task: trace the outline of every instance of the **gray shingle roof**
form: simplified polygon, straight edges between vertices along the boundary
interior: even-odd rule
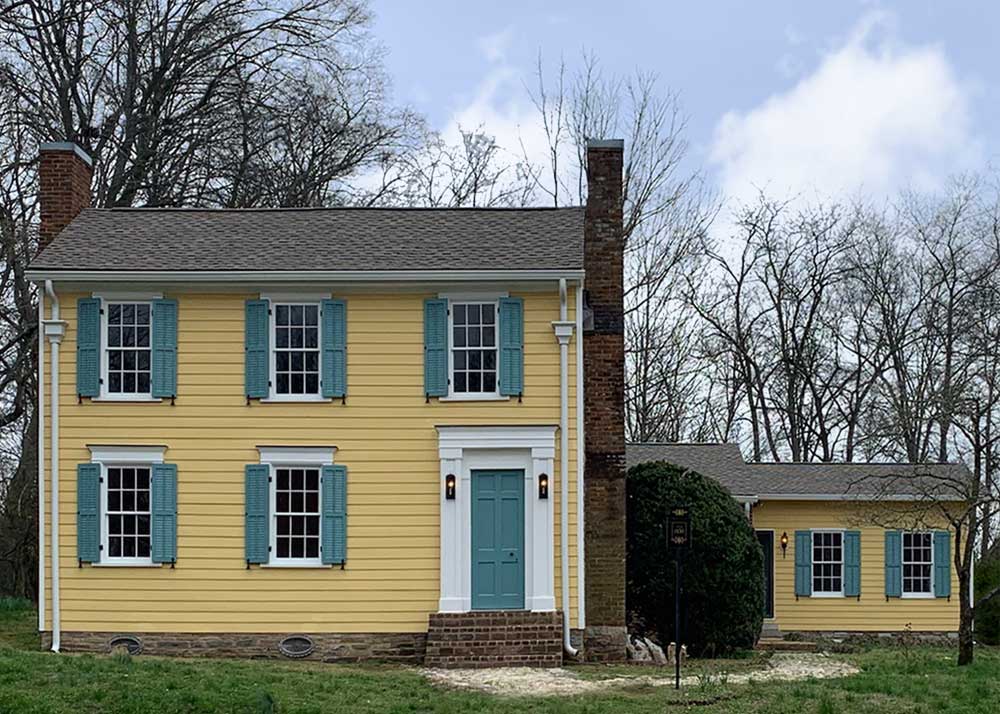
[[[138,271],[313,270],[581,270],[583,266],[583,207],[552,209],[385,209],[344,208],[322,209],[86,209],[31,263],[31,269]]]
[[[855,498],[868,496],[889,497],[924,496],[932,493],[941,498],[953,498],[962,494],[964,483],[972,476],[966,466],[960,463],[932,464],[852,463],[746,463],[735,444],[629,444],[626,448],[627,466],[653,461],[663,461],[696,471],[719,482],[736,496],[776,496],[789,499],[798,496]]]

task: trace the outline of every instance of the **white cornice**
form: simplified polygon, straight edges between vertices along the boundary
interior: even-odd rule
[[[274,283],[322,283],[341,282],[354,283],[377,282],[457,282],[557,280],[561,278],[578,281],[584,277],[584,270],[384,270],[360,271],[284,270],[264,271],[125,271],[38,269],[25,272],[27,279],[33,281],[45,280],[79,282],[126,283],[242,283],[251,284]]]

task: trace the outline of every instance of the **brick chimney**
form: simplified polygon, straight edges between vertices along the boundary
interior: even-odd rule
[[[91,204],[92,158],[81,148],[72,142],[53,142],[40,145],[39,184],[40,223],[39,232],[39,251],[43,250],[67,224]]]
[[[587,145],[587,173],[588,195],[585,213],[584,239],[586,300],[593,317],[592,327],[585,328],[584,341],[585,459],[585,579],[586,627],[584,635],[585,658],[590,661],[622,661],[626,655],[625,588],[625,490],[623,256],[623,140],[592,141]]]

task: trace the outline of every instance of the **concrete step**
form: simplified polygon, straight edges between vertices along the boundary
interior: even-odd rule
[[[758,641],[756,649],[764,651],[784,651],[807,652],[815,652],[819,649],[816,642],[789,640],[781,638],[767,637],[763,637]]]

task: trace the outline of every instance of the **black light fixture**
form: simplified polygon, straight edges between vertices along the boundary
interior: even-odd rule
[[[548,475],[545,473],[540,473],[538,479],[538,495],[539,499],[548,499],[549,487]]]
[[[445,494],[446,500],[454,500],[456,496],[456,478],[454,474],[449,473],[445,478]]]
[[[782,552],[783,558],[785,558],[789,540],[787,532],[783,532],[780,538],[780,544]]]

